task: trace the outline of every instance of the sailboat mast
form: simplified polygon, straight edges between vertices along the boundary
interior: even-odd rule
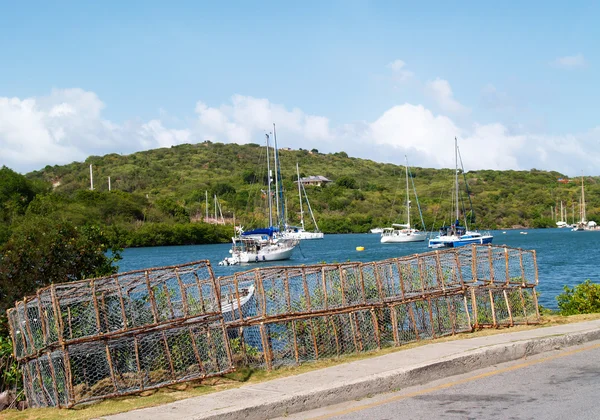
[[[265,133],[266,137],[266,141],[267,161],[268,183],[268,205],[269,211],[268,209],[269,219],[269,227],[273,226],[272,204],[271,189],[271,171],[270,166],[269,143],[269,135]]]
[[[410,229],[410,205],[409,192],[408,171],[408,162],[407,157],[405,154],[405,159],[406,163],[405,167],[406,177],[406,185],[407,215],[407,228]]]
[[[297,175],[298,191],[299,195],[300,213],[301,226],[304,230],[304,224],[303,211],[302,202],[301,185],[299,173],[299,166],[297,161]]]
[[[456,205],[456,223],[458,223],[459,219],[459,195],[458,174],[458,150],[457,139],[455,136],[455,183]]]
[[[285,222],[286,218],[285,211],[285,206],[283,196],[283,185],[279,189],[279,183],[281,183],[281,174],[279,158],[277,142],[276,135],[276,127],[274,122],[273,124],[274,146],[275,165],[275,169],[276,195],[277,199],[276,201],[277,207],[278,223],[281,228],[285,227]]]
[[[582,196],[581,194],[582,200],[582,222],[585,222],[586,220],[585,198],[584,191],[584,184],[583,173],[581,178],[582,182]]]

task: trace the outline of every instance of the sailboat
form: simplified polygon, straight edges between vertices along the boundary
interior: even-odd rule
[[[308,199],[304,185],[300,182],[299,167],[297,162],[297,178],[300,209],[300,220],[301,226],[297,226],[287,225],[282,235],[283,238],[288,238],[301,240],[320,239],[324,239],[324,233],[319,230],[318,226]],[[311,232],[305,230],[304,215],[302,201],[302,192],[304,192],[304,196],[306,200],[308,210],[315,228],[315,230]]]
[[[229,252],[232,256],[224,258],[218,265],[235,265],[245,263],[253,263],[285,260],[291,258],[294,248],[300,243],[297,239],[281,237],[280,233],[281,231],[282,221],[285,217],[284,213],[283,200],[281,200],[282,208],[280,209],[279,192],[280,194],[278,179],[280,176],[276,139],[275,142],[274,153],[276,170],[275,179],[276,185],[275,190],[275,194],[277,198],[277,210],[278,222],[276,226],[273,225],[273,202],[271,194],[272,173],[270,167],[269,144],[269,135],[266,134],[267,160],[268,186],[269,227],[255,229],[248,231],[244,231],[242,227],[236,228],[235,235],[232,239],[233,244]]]
[[[442,226],[439,232],[438,236],[429,240],[428,247],[431,248],[454,247],[462,246],[472,244],[487,244],[492,242],[493,238],[492,234],[483,234],[477,231],[469,231],[466,225],[465,219],[465,226],[461,226],[459,220],[460,214],[459,205],[460,201],[458,175],[458,146],[456,136],[455,138],[455,189],[454,198],[456,207],[455,212],[456,218],[454,224],[447,226]]]
[[[410,211],[409,186],[408,162],[406,157],[406,165],[405,169],[406,175],[406,200],[407,220],[407,224],[392,224],[392,227],[384,228],[382,232],[380,242],[383,243],[394,243],[417,242],[425,241],[428,232],[418,230],[411,227]],[[418,198],[415,191],[415,197],[418,206]],[[423,226],[425,225],[421,216],[421,222]]]
[[[565,220],[566,220],[566,213],[567,212],[563,213],[563,203],[561,200],[560,205],[560,220],[556,222],[556,226],[559,228],[563,228],[568,227],[568,225]],[[565,214],[564,218],[563,215],[563,214]]]
[[[580,211],[580,221],[573,225],[572,231],[597,230],[599,229],[597,224],[593,221],[586,221],[586,205],[585,201],[584,180],[582,174],[581,181],[581,188]]]

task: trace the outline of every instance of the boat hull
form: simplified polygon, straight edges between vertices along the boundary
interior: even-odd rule
[[[324,237],[324,233],[322,232],[310,232],[303,231],[299,232],[287,232],[283,235],[284,237],[285,238],[301,240],[306,240],[323,239]]]
[[[398,243],[417,242],[421,242],[426,240],[427,234],[426,232],[420,232],[416,233],[406,234],[401,233],[399,234],[385,235],[381,237],[380,242],[383,243]]]
[[[483,236],[471,238],[464,238],[460,237],[453,239],[444,239],[438,238],[430,239],[428,245],[429,248],[450,248],[457,247],[474,244],[488,244],[492,243],[493,236],[489,235],[483,235]]]

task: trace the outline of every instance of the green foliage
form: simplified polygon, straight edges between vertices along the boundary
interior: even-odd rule
[[[569,315],[595,313],[600,313],[600,284],[592,283],[589,279],[573,288],[564,285],[564,292],[557,296],[559,311],[561,315]]]
[[[20,387],[22,378],[17,363],[12,354],[12,340],[8,334],[0,335],[0,392],[6,390]],[[2,322],[6,322],[5,317]]]
[[[350,189],[354,189],[357,188],[357,183],[355,179],[353,177],[349,176],[342,176],[336,180],[336,184],[342,187]]]
[[[115,273],[118,269],[113,264],[120,259],[120,248],[112,242],[103,230],[96,226],[90,225],[78,227],[67,221],[39,216],[25,218],[19,225],[15,227],[10,238],[0,249],[0,313],[4,313],[15,301],[35,292],[39,288],[50,284],[71,281],[84,278],[97,277]]]

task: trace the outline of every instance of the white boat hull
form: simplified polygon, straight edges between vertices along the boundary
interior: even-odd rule
[[[380,242],[383,243],[398,243],[417,242],[421,242],[426,240],[427,234],[426,232],[402,233],[404,232],[395,233],[388,235],[382,235]]]
[[[315,232],[300,231],[296,232],[285,232],[283,235],[284,238],[294,239],[301,240],[306,240],[321,239],[325,238],[323,232]]]

